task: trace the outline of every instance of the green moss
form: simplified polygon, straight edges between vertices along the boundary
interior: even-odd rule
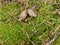
[[[29,3],[28,9],[29,8],[35,5],[37,5],[36,9],[37,8],[39,8],[35,11],[37,12],[37,17],[35,18],[30,17],[27,22],[19,22],[17,21],[19,14],[20,16],[21,10],[20,11],[21,4],[17,3],[19,4],[13,3],[9,3],[3,4],[0,8],[0,43],[6,45],[12,45],[16,43],[18,45],[19,43],[23,43],[23,45],[26,44],[24,45],[28,45],[30,42],[30,38],[36,45],[39,44],[40,41],[40,45],[41,45],[41,41],[39,39],[40,36],[42,36],[43,41],[48,37],[48,33],[44,34],[45,32],[49,32],[55,28],[60,25],[60,20],[59,22],[60,18],[58,15],[52,14],[52,10],[49,10],[54,7],[52,6],[53,7],[49,7],[48,3],[46,6],[43,1],[42,3],[41,1],[41,4],[39,1],[31,0]],[[60,38],[59,38],[55,41],[57,41],[56,44],[59,45]],[[50,38],[52,38],[51,34],[50,33]],[[27,37],[29,36],[29,38]],[[54,45],[53,43],[52,45]],[[28,36],[27,35],[28,33]]]

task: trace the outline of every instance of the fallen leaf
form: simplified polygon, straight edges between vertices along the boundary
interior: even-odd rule
[[[35,17],[36,17],[36,13],[31,9],[26,10],[29,12],[26,12],[30,15],[28,16]]]
[[[24,12],[23,10],[19,16],[19,21],[24,21],[27,16],[27,10],[24,10]]]
[[[60,11],[58,13],[60,16]]]

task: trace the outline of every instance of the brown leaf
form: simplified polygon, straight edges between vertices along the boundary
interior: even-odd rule
[[[23,11],[22,11],[20,15],[19,16],[19,20],[17,21],[24,21],[28,15],[31,17],[36,17],[36,13],[31,9],[27,9]]]

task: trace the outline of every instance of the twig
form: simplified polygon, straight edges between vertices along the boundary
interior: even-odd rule
[[[51,45],[51,43],[52,43],[57,39],[60,34],[60,32],[55,34],[53,39],[44,45]]]
[[[59,30],[60,26],[59,26],[55,29],[54,34],[55,34],[53,38],[53,39],[46,43],[42,43],[42,45],[51,45],[51,43],[52,43],[57,39],[60,34],[60,32],[56,32]]]

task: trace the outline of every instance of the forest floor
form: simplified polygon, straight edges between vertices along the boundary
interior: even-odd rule
[[[60,31],[60,15],[59,14],[51,13],[57,9],[55,8],[59,8],[56,6],[56,7],[52,5],[53,6],[49,6],[47,3],[46,5],[42,2],[38,2],[37,0],[37,2],[32,0],[31,2],[30,0],[28,7],[25,9],[28,9],[34,6],[35,4],[36,6],[35,11],[37,16],[35,18],[33,17],[29,17],[26,19],[25,20],[25,21],[18,22],[20,21],[18,21],[19,17],[19,16],[23,10],[21,10],[21,4],[19,3],[14,2],[13,4],[13,2],[7,3],[2,4],[0,7],[0,44],[3,45],[42,45],[47,43],[53,39],[55,34],[55,33],[59,33]],[[50,45],[60,45],[60,36],[56,37],[58,38]]]

